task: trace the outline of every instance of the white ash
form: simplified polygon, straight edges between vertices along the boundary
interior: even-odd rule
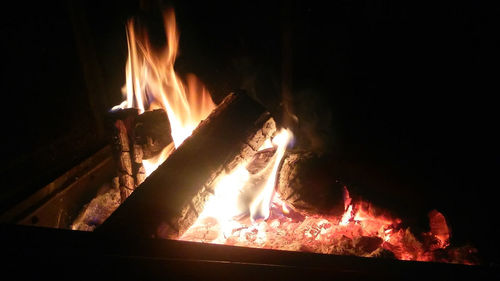
[[[120,191],[116,188],[111,188],[107,184],[100,193],[93,199],[89,203],[85,205],[80,213],[71,226],[71,230],[93,231],[96,227],[100,225],[118,208],[121,203]]]

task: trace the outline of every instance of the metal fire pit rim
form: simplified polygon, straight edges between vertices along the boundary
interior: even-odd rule
[[[93,179],[97,173],[100,173],[112,166],[111,145],[106,145],[78,164],[74,166],[48,184],[38,190],[12,207],[0,214],[0,223],[29,224],[35,225],[38,223],[32,219],[36,218],[36,214],[45,211],[44,209],[48,209],[58,200],[67,200],[68,194],[74,191],[78,187],[79,183],[82,179]],[[94,194],[97,190],[96,186],[89,188],[85,188],[89,194]],[[42,226],[59,228],[61,225],[42,225]]]
[[[17,260],[24,261],[32,259],[37,262],[41,261],[50,268],[50,261],[61,262],[70,267],[75,265],[70,261],[81,261],[87,263],[102,263],[116,265],[124,263],[139,270],[152,270],[150,266],[154,267],[153,274],[183,274],[179,269],[193,266],[209,270],[222,268],[238,272],[255,270],[267,274],[274,270],[291,275],[292,279],[302,280],[294,275],[298,272],[307,272],[316,276],[341,275],[350,280],[348,276],[361,277],[374,276],[373,280],[417,280],[426,277],[425,280],[451,280],[463,277],[475,278],[473,280],[497,280],[492,277],[498,277],[498,268],[487,265],[469,265],[426,262],[405,261],[377,258],[365,258],[353,256],[343,256],[232,246],[152,238],[125,239],[97,233],[50,228],[2,224],[0,228],[0,239],[5,257],[13,258],[12,264]]]

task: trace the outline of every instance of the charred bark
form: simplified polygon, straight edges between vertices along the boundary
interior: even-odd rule
[[[170,128],[168,118],[164,110],[160,109],[152,111],[148,111],[139,115],[137,109],[130,108],[116,111],[110,113],[110,118],[112,125],[112,135],[113,153],[117,168],[116,177],[115,181],[120,191],[122,201],[123,203],[134,190],[138,186],[145,180],[145,171],[142,162],[143,159],[148,159],[157,156],[166,146],[172,142],[170,135]]]
[[[135,120],[139,112],[135,109],[122,109],[124,110],[115,111],[110,114],[110,119],[112,126],[112,141],[113,155],[116,165],[116,176],[113,180],[114,186],[119,189],[122,202],[131,194],[135,187],[134,179],[135,161],[133,145],[133,138],[131,138]]]
[[[143,183],[96,231],[103,233],[144,237],[159,236],[166,238],[175,238],[182,234],[194,223],[208,198],[214,191],[215,184],[225,171],[230,171],[244,160],[250,159],[267,138],[271,136],[276,130],[274,121],[264,107],[243,93],[229,94],[206,120],[202,121],[190,137],[161,164]]]

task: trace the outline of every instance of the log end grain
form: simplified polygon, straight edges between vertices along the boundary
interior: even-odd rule
[[[286,154],[282,163],[277,183],[277,191],[281,198],[297,210],[317,214],[340,215],[344,212],[344,187],[336,181],[332,174],[331,167],[326,159],[313,153],[304,151],[298,152],[290,152]]]

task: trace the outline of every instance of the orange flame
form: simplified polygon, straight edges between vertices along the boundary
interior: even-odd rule
[[[438,259],[432,255],[434,250],[449,249],[450,230],[445,218],[442,214],[436,211],[429,214],[431,231],[423,236],[427,237],[427,243],[419,242],[409,230],[401,227],[401,220],[377,213],[371,205],[364,202],[353,202],[346,187],[344,194],[344,214],[337,217],[301,214],[274,195],[274,184],[280,161],[292,136],[290,131],[283,129],[273,141],[268,140],[261,149],[277,146],[276,152],[266,168],[252,176],[246,169],[247,163],[243,163],[220,180],[215,188],[215,193],[205,205],[205,209],[199,216],[197,222],[178,239],[254,247],[336,254],[346,254],[364,256],[378,256],[389,250],[397,259],[426,261]],[[126,83],[123,90],[127,98],[118,108],[138,108],[140,112],[161,108],[166,111],[170,122],[173,145],[167,146],[161,154],[153,159],[143,161],[147,176],[168,157],[169,153],[180,145],[215,107],[208,92],[194,75],[188,75],[185,84],[175,72],[174,66],[178,51],[179,39],[173,9],[163,14],[166,37],[169,45],[160,53],[154,52],[146,33],[135,30],[135,24],[132,20],[127,23],[128,57],[126,65]],[[465,256],[465,251],[471,252],[475,249],[458,249],[449,250],[451,257],[447,261],[455,262],[454,256]],[[467,257],[459,259],[462,263],[473,264]],[[243,220],[237,217],[243,213],[247,214],[249,219]],[[241,201],[243,194],[247,198]]]
[[[272,143],[278,147],[271,161],[263,171],[257,173],[256,177],[264,177],[265,181],[262,186],[262,190],[252,202],[250,206],[250,212],[252,220],[263,219],[269,218],[271,201],[274,193],[275,181],[280,162],[284,155],[286,148],[292,137],[291,131],[287,129],[282,129],[278,135],[272,139]]]
[[[183,82],[174,70],[174,66],[178,51],[179,39],[175,17],[173,10],[168,10],[163,15],[164,24],[167,41],[167,47],[158,53],[154,51],[149,40],[147,33],[135,30],[135,20],[130,20],[127,24],[128,58],[126,65],[126,83],[124,87],[126,99],[119,107],[124,108],[138,107],[140,113],[162,107],[167,113],[170,123],[172,138],[176,149],[192,132],[201,120],[205,119],[215,107],[210,95],[203,85],[192,73],[186,77],[187,83]],[[166,159],[168,153],[164,152],[158,159],[145,161],[147,175]]]

